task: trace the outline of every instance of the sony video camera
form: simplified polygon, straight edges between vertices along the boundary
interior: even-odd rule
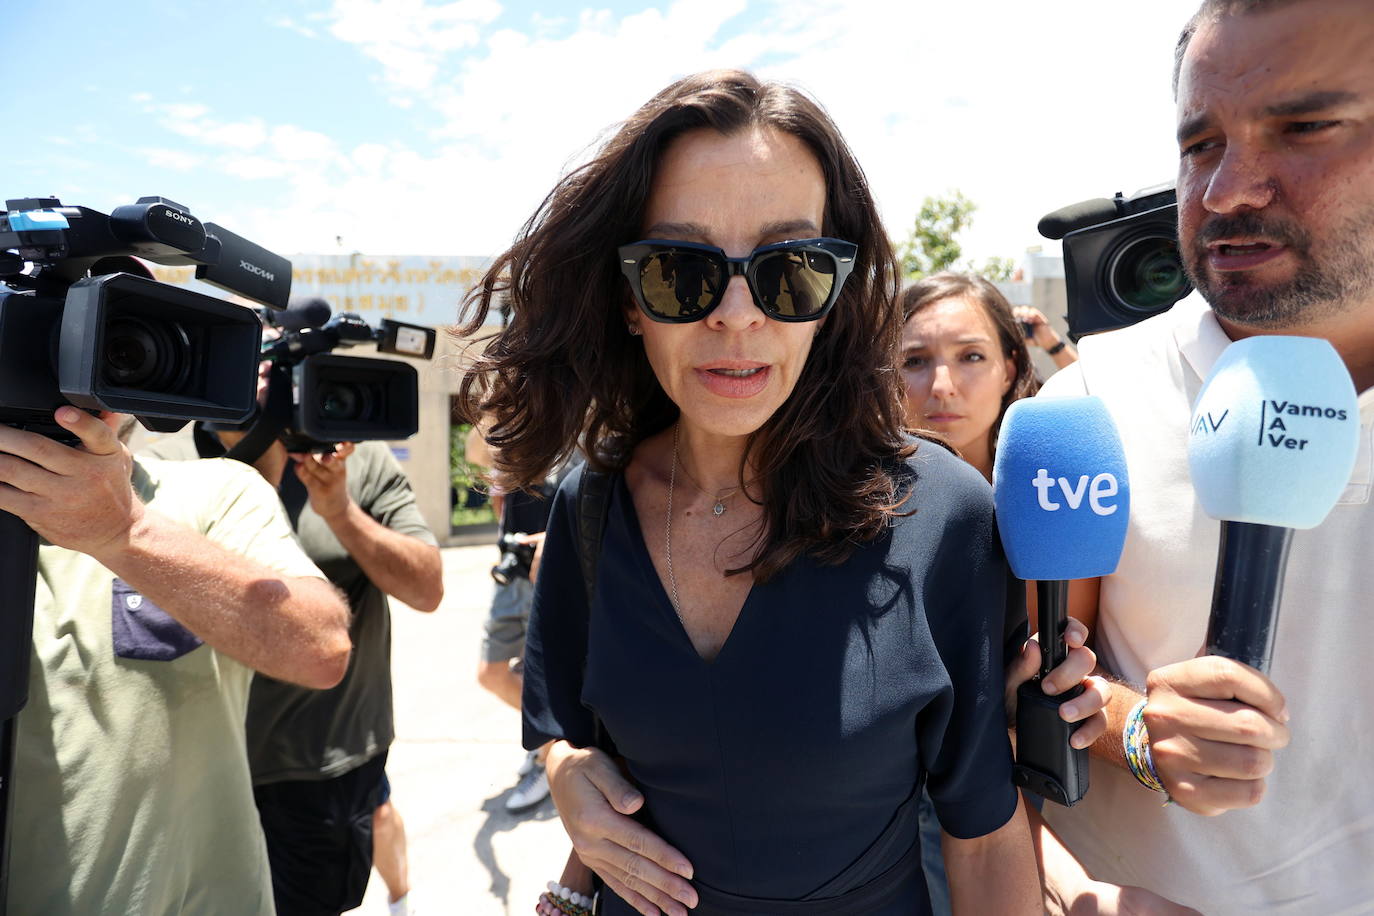
[[[1043,237],[1062,240],[1068,303],[1068,326],[1071,337],[1076,340],[1086,334],[1123,327],[1165,311],[1192,291],[1178,251],[1176,194],[1172,183],[1141,190],[1126,198],[1119,191],[1113,199],[1100,198],[1067,206],[1044,217],[1037,226]]]
[[[384,319],[374,328],[356,314],[347,313],[331,316],[328,304],[319,298],[293,305],[280,315],[267,314],[267,322],[281,329],[281,337],[263,343],[262,359],[270,361],[268,404],[278,404],[279,438],[290,452],[329,450],[338,442],[407,439],[419,430],[418,374],[412,365],[396,360],[343,356],[330,351],[375,342],[378,352],[423,359],[433,357],[437,335],[435,329]],[[285,410],[287,389],[290,393],[289,414]]]
[[[252,309],[154,280],[134,256],[169,265],[195,265],[197,278],[279,310],[285,307],[291,287],[290,262],[212,223],[203,223],[182,206],[160,197],[144,197],[107,215],[85,207],[64,205],[56,198],[8,199],[0,216],[0,423],[67,439],[51,415],[61,405],[133,414],[149,429],[171,433],[192,419],[231,423],[248,417],[254,411],[256,372],[262,325]]]

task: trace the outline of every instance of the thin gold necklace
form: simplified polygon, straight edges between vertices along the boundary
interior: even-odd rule
[[[689,481],[703,495],[714,500],[714,505],[711,513],[716,517],[722,516],[728,508],[726,501],[732,499],[734,495],[742,489],[742,485],[738,485],[728,489],[720,494],[713,494],[701,486],[690,473],[683,463],[683,470]],[[676,464],[677,456],[678,430],[680,424],[675,426],[674,439],[674,461]]]

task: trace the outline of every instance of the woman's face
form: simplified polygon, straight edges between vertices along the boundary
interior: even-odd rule
[[[798,138],[768,129],[748,129],[726,137],[711,129],[698,129],[678,137],[663,152],[646,207],[641,237],[716,245],[732,257],[746,256],[759,246],[781,241],[822,236],[826,190],[820,164]],[[769,319],[755,304],[743,276],[732,277],[719,304],[705,319],[683,325],[654,322],[632,305],[625,317],[641,329],[646,353],[660,385],[680,409],[686,426],[711,435],[745,436],[762,427],[792,393],[821,322],[789,323]]]
[[[956,297],[938,301],[911,316],[903,327],[900,367],[906,387],[906,418],[909,425],[938,432],[966,455],[986,449],[989,433],[1000,414],[1002,401],[1016,375],[1014,361],[1005,357],[999,345],[996,328],[984,309],[974,301]]]

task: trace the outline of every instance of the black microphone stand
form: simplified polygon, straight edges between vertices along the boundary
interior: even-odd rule
[[[16,759],[18,714],[27,702],[38,557],[38,535],[23,521],[10,513],[0,512],[0,596],[4,596],[0,605],[0,631],[5,635],[0,641],[0,755],[0,916],[6,914],[8,896],[11,824],[14,801],[13,780]]]
[[[1292,528],[1222,520],[1220,532],[1220,543],[1205,653],[1235,659],[1267,674],[1272,655],[1288,556],[1294,532]]]

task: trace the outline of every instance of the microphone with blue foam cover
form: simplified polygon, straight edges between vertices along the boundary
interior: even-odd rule
[[[1124,544],[1129,512],[1129,483],[1121,440],[1103,401],[1095,397],[1023,399],[1012,404],[1002,420],[994,466],[994,487],[999,529],[1012,571],[1026,580],[1064,580],[1103,576],[1115,571]]]
[[[1102,576],[1116,571],[1128,525],[1130,493],[1124,450],[1114,423],[1099,397],[1025,399],[1012,404],[1002,420],[994,466],[994,491],[999,531],[1013,573],[1024,580],[1037,580],[1038,620],[1042,661],[1039,675],[1018,688],[1016,784],[1068,807],[1081,799],[1088,789],[1088,751],[1068,745],[1074,726],[1060,718],[1059,707],[1082,692],[1081,685],[1052,698],[1043,693],[1040,683],[1068,654],[1063,639],[1067,623],[1068,580]]]
[[[1235,659],[1267,673],[1271,661],[1288,553],[1294,530],[1314,528],[1326,518],[1348,483],[1359,449],[1358,399],[1347,368],[1331,344],[1321,338],[1262,336],[1236,341],[1223,352],[1199,394],[1191,418],[1188,445],[1190,474],[1201,506],[1209,516],[1222,520],[1220,547],[1205,652]]]

